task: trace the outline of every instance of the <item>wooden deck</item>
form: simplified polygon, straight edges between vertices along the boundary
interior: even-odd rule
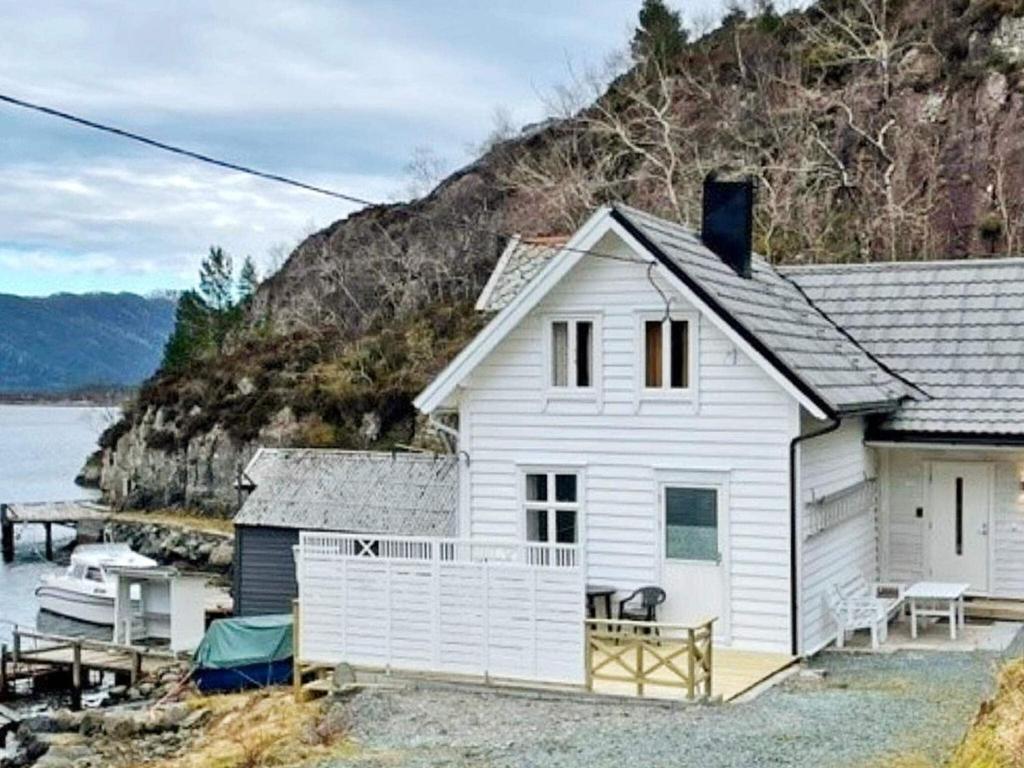
[[[715,647],[712,653],[712,677],[711,696],[727,702],[733,700],[792,664],[796,659],[784,654],[737,650]],[[599,693],[629,696],[637,696],[636,686],[628,683],[594,680],[593,691]],[[644,686],[644,697],[671,699],[684,699],[686,694],[677,687],[667,685],[661,686],[652,681]],[[655,681],[660,678],[669,683],[675,683],[675,677],[669,670],[661,669],[652,673],[650,677]],[[645,665],[653,666],[656,662],[655,656],[648,654],[645,658]],[[665,641],[667,646],[672,641]]]
[[[965,602],[965,614],[967,618],[986,619],[1009,621],[1024,621],[1024,601],[1020,600],[984,598],[968,598]]]

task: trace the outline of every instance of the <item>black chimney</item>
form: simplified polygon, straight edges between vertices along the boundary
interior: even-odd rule
[[[718,181],[712,173],[704,179],[702,229],[701,236],[704,244],[739,275],[745,278],[751,278],[752,225],[754,194],[754,183],[750,178],[740,181]]]

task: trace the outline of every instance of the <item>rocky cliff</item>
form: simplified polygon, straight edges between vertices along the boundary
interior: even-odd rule
[[[236,472],[260,443],[381,448],[425,440],[410,399],[480,326],[470,307],[511,232],[533,235],[571,231],[597,204],[618,199],[683,222],[699,221],[699,184],[710,170],[750,175],[759,182],[755,244],[770,260],[811,262],[889,259],[965,258],[1019,251],[1024,229],[1024,106],[1024,4],[1019,0],[825,0],[807,11],[777,16],[769,6],[757,17],[732,13],[719,28],[686,46],[670,61],[634,61],[581,108],[505,139],[418,201],[365,209],[309,237],[258,291],[250,307],[250,326],[221,357],[179,372],[154,377],[103,440],[101,485],[110,497],[135,505],[180,503],[227,511],[233,507]]]

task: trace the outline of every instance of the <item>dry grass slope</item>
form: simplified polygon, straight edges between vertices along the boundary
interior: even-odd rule
[[[1000,673],[997,692],[993,698],[983,703],[971,729],[952,759],[949,768],[1013,768],[1024,765],[1024,658],[1006,664]]]
[[[338,719],[337,711],[329,712],[321,701],[296,704],[289,690],[271,689],[253,694],[231,694],[206,697],[196,701],[196,705],[210,709],[213,715],[205,730],[185,755],[166,761],[145,763],[146,768],[262,768],[300,766],[320,762],[330,757],[351,754],[355,748],[348,739],[345,723]]]

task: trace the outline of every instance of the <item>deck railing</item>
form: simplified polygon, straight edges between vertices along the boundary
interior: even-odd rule
[[[321,556],[378,560],[433,562],[493,562],[557,568],[574,568],[581,564],[578,545],[512,541],[334,533],[302,532],[296,551],[312,557]]]
[[[709,699],[712,691],[712,643],[714,618],[696,625],[674,624],[606,619],[586,619],[586,680],[588,689],[593,690],[597,681],[633,686],[637,696],[645,696],[651,687],[680,689],[688,700]]]

